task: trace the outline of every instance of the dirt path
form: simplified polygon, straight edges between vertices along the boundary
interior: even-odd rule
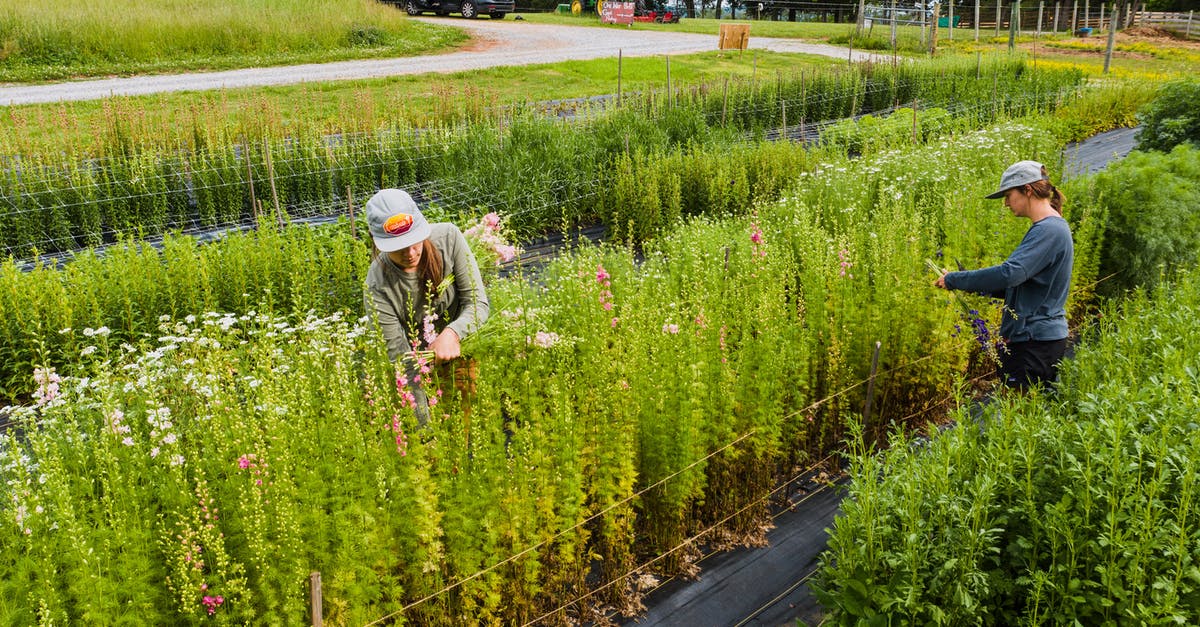
[[[448,73],[493,67],[523,65],[614,57],[620,52],[625,56],[646,56],[702,52],[717,49],[717,35],[554,25],[511,20],[471,20],[448,18],[417,18],[439,24],[459,27],[471,33],[473,40],[462,49],[447,54],[210,72],[75,81],[40,85],[0,85],[0,105],[11,105],[101,99],[111,96],[128,96],[170,92],[294,84],[306,82],[363,79],[423,73]],[[850,57],[850,51],[838,46],[804,43],[798,40],[751,37],[750,49],[811,54],[842,58]],[[878,55],[854,50],[853,60],[883,59]]]

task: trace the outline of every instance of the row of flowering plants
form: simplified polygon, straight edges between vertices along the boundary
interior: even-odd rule
[[[900,445],[881,452],[859,439],[850,462],[853,482],[833,530],[818,581],[833,624],[1040,624],[1194,624],[1200,616],[1200,505],[1196,484],[1200,473],[1200,433],[1195,410],[1200,403],[1200,362],[1194,347],[1200,340],[1200,291],[1193,271],[1149,293],[1138,293],[1086,334],[1075,359],[1065,362],[1057,394],[1007,395],[985,407],[957,412],[958,428],[947,431],[922,448]]]
[[[505,209],[522,235],[539,234],[564,222],[591,221],[606,214],[594,204],[596,174],[620,153],[659,153],[690,145],[720,145],[782,125],[842,118],[912,101],[969,108],[988,120],[1053,109],[1078,89],[1083,76],[1077,71],[1031,69],[1022,60],[1005,60],[979,67],[959,62],[868,65],[791,74],[768,81],[737,82],[719,91],[706,86],[675,94],[649,93],[628,100],[626,105],[569,122],[516,110],[509,120],[419,128],[397,119],[369,132],[329,135],[313,129],[288,134],[278,129],[194,129],[192,136],[167,146],[140,144],[123,135],[101,154],[64,157],[59,146],[49,154],[15,153],[0,169],[0,252],[24,258],[114,243],[124,236],[157,236],[173,230],[209,230],[251,223],[263,214],[307,217],[337,213],[381,187],[424,186],[430,199],[463,214],[483,199]]]
[[[478,362],[477,394],[468,409],[435,370],[421,375],[434,403],[428,427],[420,428],[408,402],[413,382],[398,378],[375,331],[358,310],[315,313],[341,292],[357,290],[361,262],[345,258],[292,285],[253,311],[167,315],[130,333],[95,324],[40,321],[74,350],[67,357],[33,364],[31,404],[10,415],[0,448],[0,621],[24,624],[87,621],[294,623],[308,620],[307,575],[321,571],[327,619],[358,625],[382,618],[419,624],[568,622],[638,609],[642,583],[658,576],[695,572],[696,537],[722,545],[761,542],[769,521],[765,496],[782,476],[826,456],[860,410],[874,342],[884,344],[872,430],[921,411],[953,390],[955,375],[964,369],[974,341],[955,332],[961,305],[933,288],[923,260],[940,255],[973,264],[996,261],[1019,239],[1023,225],[1000,219],[1000,207],[978,201],[996,172],[1019,156],[1052,161],[1053,137],[1036,126],[1013,124],[939,144],[827,164],[806,177],[781,202],[761,205],[743,216],[695,218],[639,249],[587,248],[560,258],[531,274],[491,280],[492,320],[464,346]],[[266,281],[314,261],[300,254],[349,250],[313,230],[292,250],[283,235],[259,232],[274,247],[262,253],[250,238],[235,241],[229,256],[279,255],[270,272],[223,276],[184,246],[172,252],[191,266],[140,262],[195,286],[198,296],[219,289],[248,303],[255,292],[244,280]],[[476,227],[482,257],[508,255],[489,216]],[[106,297],[100,283],[88,298]]]

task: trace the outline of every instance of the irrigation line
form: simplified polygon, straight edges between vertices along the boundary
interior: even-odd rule
[[[368,623],[365,627],[369,627],[399,615],[418,605],[443,594],[525,555],[617,508],[676,477],[741,442],[755,433],[756,429],[751,430],[729,443],[639,491],[611,505],[605,509],[574,525],[559,532],[553,536],[499,562],[445,587],[405,606],[399,610]]]
[[[786,486],[796,482],[800,478],[819,467],[831,459],[835,455],[839,454],[839,450],[831,453],[824,458],[812,464],[806,469],[777,487],[772,493],[778,491],[778,488]],[[800,505],[829,487],[828,485],[823,485],[807,495],[799,501],[794,503],[790,503],[788,507],[781,511],[771,516],[771,521],[775,520],[784,513]],[[644,595],[650,595],[672,581],[676,580],[676,576],[671,576],[662,580],[656,585],[646,591]],[[700,558],[696,563],[698,564],[717,552],[714,551]]]
[[[820,569],[819,564],[782,592],[752,612],[732,627],[742,627],[754,619],[764,611],[781,600],[811,579]]]

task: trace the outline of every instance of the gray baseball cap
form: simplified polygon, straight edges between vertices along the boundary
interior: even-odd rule
[[[1024,160],[1013,164],[1006,169],[1001,178],[999,190],[986,196],[987,199],[995,199],[1002,198],[1008,190],[1046,179],[1048,178],[1042,174],[1043,164],[1030,160]]]
[[[382,252],[392,252],[411,246],[428,238],[431,232],[430,225],[408,193],[398,189],[385,189],[376,193],[367,203],[366,207],[368,227],[377,248]]]

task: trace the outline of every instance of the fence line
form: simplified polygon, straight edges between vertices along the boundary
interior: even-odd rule
[[[493,190],[486,187],[486,182],[469,182],[465,177],[436,179],[403,184],[421,193],[429,188],[429,198],[461,211],[480,198],[489,198],[489,207],[509,209],[513,215],[522,215],[555,204],[566,204],[595,194],[563,196],[562,192],[568,188],[582,186],[594,189],[594,181],[564,178],[553,181],[549,189],[541,189],[524,197],[536,201],[532,206],[522,203],[520,198],[496,201]],[[239,198],[243,195],[242,180],[196,185],[196,176],[166,175],[161,180],[178,181],[188,187],[167,190],[179,197],[186,197],[190,203],[186,218],[181,221],[178,210],[164,205],[157,222],[143,225],[151,229],[167,230],[181,228],[191,231],[235,229],[254,224],[246,207],[237,209],[240,219],[222,221],[218,215],[211,220],[197,214],[192,203],[203,193],[219,189],[236,190]],[[276,179],[290,182],[298,177],[316,177],[323,180],[321,195],[328,199],[289,203],[285,207],[275,208],[288,214],[309,217],[338,214],[348,202],[339,188],[338,176],[358,168],[387,167],[394,164],[386,155],[376,154],[375,160],[342,165],[336,160],[330,161],[327,167],[306,169]],[[27,242],[26,246],[42,249],[77,250],[82,238],[110,241],[131,230],[111,226],[82,234],[71,233]],[[1078,90],[1071,88],[1042,94],[1023,94],[1015,98],[1004,97],[1005,107],[1028,105],[1072,95]],[[98,203],[163,202],[163,192],[128,192],[108,197]],[[889,85],[881,84],[864,90],[848,87],[839,94],[816,101],[861,97],[864,101],[874,95],[895,89]],[[0,214],[0,218],[16,218],[45,211],[45,207],[18,207]],[[984,111],[1000,103],[983,103],[969,106],[947,105],[947,111],[958,114],[975,111]],[[77,197],[103,186],[94,183],[57,192],[65,197]],[[778,99],[779,106],[793,109],[815,101],[810,97]],[[55,209],[66,212],[74,208],[96,205],[97,201],[60,202]],[[839,123],[851,118],[807,124],[808,131],[818,131],[833,123]],[[743,145],[757,140],[757,132],[743,132]],[[780,137],[779,129],[769,128],[764,135],[770,140]],[[870,112],[875,115],[894,111],[896,106]],[[790,129],[806,127],[801,119],[801,125],[788,126],[788,137],[792,136]],[[927,106],[941,104],[934,100],[924,102]],[[774,110],[775,104],[759,107]],[[230,173],[238,168],[230,168],[221,173]],[[552,199],[547,202],[536,202],[548,197]],[[277,170],[293,169],[282,165]],[[37,195],[55,194],[49,191]]]

